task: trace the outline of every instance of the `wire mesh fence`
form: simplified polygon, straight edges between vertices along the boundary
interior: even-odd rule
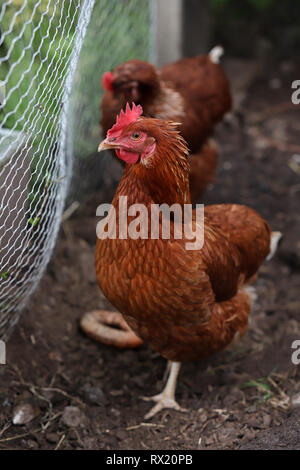
[[[82,169],[95,151],[100,137],[99,120],[100,82],[102,72],[132,57],[149,58],[151,14],[150,0],[22,0],[7,0],[0,5],[0,338],[6,339],[19,317],[21,311],[42,275],[53,251],[72,174],[72,159],[75,154],[75,173],[80,171],[80,180],[88,184],[93,172],[87,173],[82,179]],[[80,62],[78,67],[79,54],[84,40],[84,45],[80,55]]]
[[[89,27],[84,41],[76,74],[71,103],[72,109],[70,127],[74,135],[69,140],[74,144],[68,146],[68,151],[74,155],[74,177],[69,202],[77,198],[81,199],[96,188],[102,187],[103,194],[106,194],[103,186],[110,187],[114,181],[118,181],[120,168],[110,157],[97,154],[97,150],[101,137],[101,130],[99,125],[100,115],[100,104],[102,92],[101,79],[103,73],[130,59],[153,60],[154,42],[154,8],[155,2],[151,0],[103,0],[95,3]]]

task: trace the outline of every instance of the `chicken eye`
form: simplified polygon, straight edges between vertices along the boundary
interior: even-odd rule
[[[139,140],[141,137],[141,133],[137,132],[134,132],[131,136],[132,139],[135,140]]]

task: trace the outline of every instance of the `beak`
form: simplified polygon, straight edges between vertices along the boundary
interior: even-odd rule
[[[105,150],[114,149],[118,146],[116,142],[111,142],[107,140],[109,139],[105,139],[99,144],[98,148],[98,152],[104,151]]]

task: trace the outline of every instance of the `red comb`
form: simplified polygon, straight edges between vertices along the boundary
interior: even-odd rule
[[[109,91],[113,91],[113,85],[114,77],[112,72],[108,71],[109,72],[105,72],[102,77],[102,86],[105,90]]]
[[[116,119],[116,122],[112,128],[107,132],[107,136],[111,138],[112,137],[119,137],[122,132],[123,129],[129,124],[137,121],[138,117],[142,115],[143,111],[142,106],[140,105],[135,106],[135,103],[132,103],[132,110],[130,107],[129,103],[127,103],[125,113],[122,109],[119,115]]]

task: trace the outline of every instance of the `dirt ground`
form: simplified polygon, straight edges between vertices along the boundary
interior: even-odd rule
[[[300,235],[300,175],[299,108],[291,104],[291,82],[300,77],[300,71],[295,69],[293,63],[284,62],[271,69],[252,62],[229,61],[227,65],[231,76],[236,100],[236,113],[218,128],[216,136],[221,148],[220,166],[216,182],[204,195],[204,203],[236,202],[254,206],[271,224],[273,229],[283,231],[284,239],[274,260],[263,265],[256,286],[258,297],[248,333],[234,349],[219,354],[203,362],[183,365],[177,389],[177,400],[188,412],[164,411],[147,423],[143,418],[150,405],[139,398],[144,395],[152,395],[161,390],[165,361],[145,345],[135,351],[120,351],[94,342],[82,334],[79,328],[79,319],[84,312],[108,304],[97,288],[93,267],[96,219],[94,215],[97,205],[103,201],[103,189],[82,205],[74,217],[64,224],[54,256],[40,285],[23,314],[7,345],[8,364],[0,367],[0,449],[300,449],[300,408],[291,406],[290,398],[300,391],[300,368],[291,363],[292,341],[300,338]],[[17,421],[28,424],[12,424]]]

